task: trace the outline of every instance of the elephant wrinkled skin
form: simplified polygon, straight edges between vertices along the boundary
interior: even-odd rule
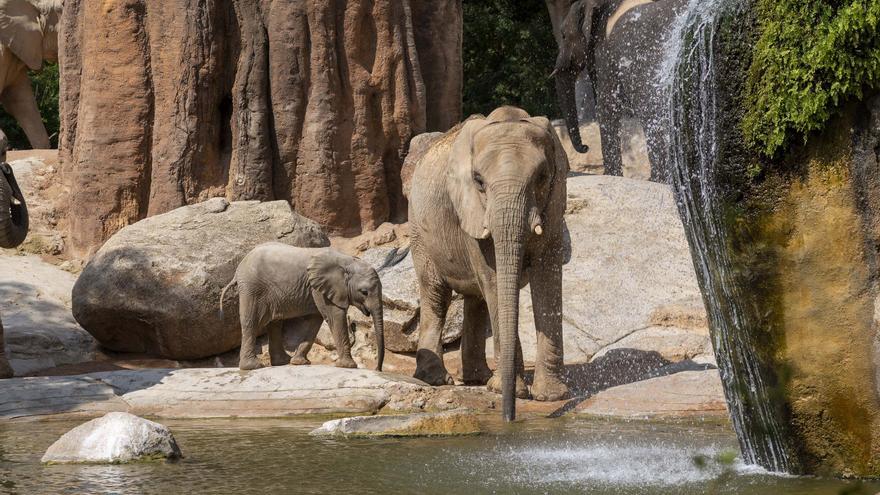
[[[523,397],[529,394],[522,379],[523,365],[518,333],[519,290],[527,283],[531,284],[537,331],[537,351],[532,395],[539,400],[559,400],[569,393],[562,379],[563,352],[561,303],[564,220],[568,159],[550,123],[545,117],[531,117],[523,110],[503,106],[486,117],[472,117],[435,142],[416,166],[411,183],[409,211],[414,262],[419,282],[421,317],[416,377],[433,385],[452,384],[452,379],[443,364],[440,336],[453,290],[466,297],[461,348],[463,376],[465,383],[487,383],[490,389],[502,391],[504,419],[511,420],[515,418],[515,396]],[[485,360],[486,325],[491,324],[499,367],[493,376]]]
[[[256,338],[268,324],[270,361],[273,366],[286,364],[303,365],[311,364],[307,357],[323,320],[327,319],[339,354],[336,367],[357,368],[352,356],[348,330],[347,310],[351,304],[373,320],[377,352],[377,371],[382,369],[384,350],[384,327],[381,282],[375,269],[360,259],[343,254],[331,248],[301,248],[270,241],[256,247],[240,262],[233,279],[221,294],[221,311],[226,290],[237,283],[239,292],[239,309],[242,333],[239,367],[244,371],[262,367],[257,358]],[[297,334],[297,346],[291,359],[285,351],[282,332],[290,326]]]
[[[39,111],[28,74],[28,70],[40,70],[44,60],[51,62],[58,62],[58,38],[57,27],[62,12],[63,0],[0,0],[0,100],[5,110],[15,118],[24,131],[32,147],[36,149],[46,149],[50,147],[50,141]]]

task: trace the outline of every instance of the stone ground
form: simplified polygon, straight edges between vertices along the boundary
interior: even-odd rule
[[[0,310],[6,330],[7,352],[18,377],[0,382],[0,417],[30,419],[62,415],[95,416],[114,410],[161,417],[287,416],[297,414],[364,414],[461,409],[479,412],[497,412],[501,398],[481,387],[429,387],[410,378],[416,362],[411,352],[387,353],[385,372],[333,369],[333,346],[314,345],[311,367],[279,367],[243,373],[233,368],[237,362],[237,351],[201,361],[176,361],[102,351],[91,336],[77,325],[70,312],[70,291],[82,262],[64,257],[64,209],[56,206],[64,196],[53,152],[10,152],[17,178],[29,195],[33,234],[18,250],[0,250]],[[660,185],[618,178],[578,176],[569,181],[570,203],[567,218],[575,240],[566,286],[575,299],[565,301],[576,313],[566,321],[567,347],[567,374],[574,399],[552,403],[519,400],[518,411],[523,415],[595,414],[635,418],[660,417],[726,416],[717,370],[711,366],[704,311],[699,303],[683,239],[668,189]],[[356,239],[334,239],[336,247],[369,258],[409,243],[406,225],[388,225]],[[356,331],[355,357],[364,369],[372,364],[368,333]],[[444,356],[451,373],[458,374],[459,355],[453,343]],[[523,297],[524,314],[530,313],[528,297]],[[404,278],[413,276],[404,269],[397,274]]]

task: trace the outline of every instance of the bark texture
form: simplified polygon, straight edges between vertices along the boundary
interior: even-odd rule
[[[461,0],[104,0],[67,0],[60,33],[62,130],[60,143],[65,179],[71,191],[70,245],[75,255],[89,254],[118,229],[145,217],[220,195],[229,199],[288,200],[298,212],[337,234],[357,233],[406,216],[406,203],[401,191],[400,170],[410,137],[427,130],[445,130],[460,119],[461,81]]]

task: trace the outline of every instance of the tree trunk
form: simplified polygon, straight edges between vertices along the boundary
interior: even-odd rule
[[[445,130],[461,118],[461,0],[339,0],[332,2],[317,0],[113,0],[102,2],[67,0],[60,35],[62,129],[60,151],[65,180],[71,191],[70,220],[72,254],[88,255],[118,229],[145,217],[220,195],[232,199],[288,199],[297,211],[337,234],[356,234],[390,220],[404,220],[407,211],[398,176],[410,137],[427,130]]]

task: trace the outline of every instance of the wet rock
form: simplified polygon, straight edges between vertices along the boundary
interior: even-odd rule
[[[73,314],[77,321],[104,346],[114,351],[144,353],[171,359],[197,359],[222,353],[240,346],[241,337],[236,289],[227,293],[223,315],[219,310],[219,294],[231,279],[240,260],[256,245],[268,241],[276,241],[296,246],[313,247],[329,245],[329,240],[315,223],[293,212],[286,201],[261,202],[253,201],[227,203],[223,198],[215,198],[203,203],[184,207],[140,221],[121,230],[108,241],[88,263],[77,280],[72,292]]]
[[[42,459],[42,463],[125,463],[133,461],[175,459],[181,457],[181,452],[169,429],[163,425],[123,412],[112,412],[100,418],[92,420],[71,430],[50,446]]]
[[[711,416],[720,418],[727,417],[727,408],[719,375],[717,370],[704,370],[702,371],[686,371],[619,386],[602,391],[577,406],[576,412],[580,414],[629,418],[661,418],[697,416],[702,417]]]
[[[326,422],[320,427],[312,431],[312,435],[328,435],[350,437],[393,437],[416,436],[445,436],[478,434],[481,430],[475,414],[457,410],[437,413],[384,416],[362,416],[338,419]]]

